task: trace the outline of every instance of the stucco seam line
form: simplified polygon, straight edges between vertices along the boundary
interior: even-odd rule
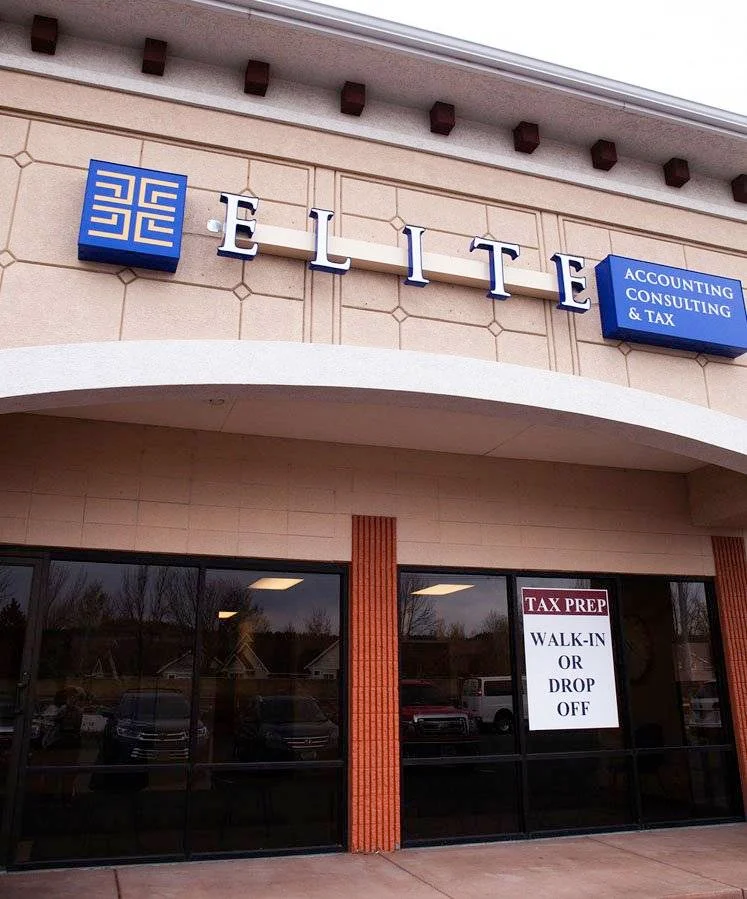
[[[56,407],[141,398],[219,387],[287,387],[312,389],[338,398],[361,391],[369,399],[385,401],[431,397],[437,406],[450,402],[476,414],[490,414],[495,404],[514,412],[534,408],[557,424],[590,426],[609,437],[632,437],[646,445],[690,455],[702,461],[747,473],[747,423],[742,419],[690,403],[635,389],[572,375],[505,363],[409,351],[329,345],[258,341],[212,340],[199,341],[147,340],[13,348],[0,351],[0,413],[52,409]]]
[[[297,106],[292,109],[253,104],[241,114],[290,127],[300,127],[380,145],[416,151],[458,162],[466,162],[568,184],[605,193],[709,215],[731,221],[745,221],[743,210],[718,205],[692,196],[682,197],[662,191],[658,188],[626,183],[615,183],[578,169],[569,174],[561,159],[555,165],[517,158],[520,154],[506,155],[496,160],[494,152],[452,144],[446,153],[442,145],[425,136],[415,140],[412,134],[402,133],[382,134],[381,124],[369,125],[344,121],[327,116],[299,112]],[[53,72],[49,71],[49,59],[42,63],[6,52],[0,54],[0,68],[17,73],[46,78],[153,100],[236,115],[236,104],[216,95],[206,102],[205,94],[182,88],[168,88],[137,82],[129,78],[112,76],[103,70],[85,78],[75,66],[52,62]],[[311,163],[307,156],[296,156],[293,160]],[[83,124],[84,119],[74,118]]]

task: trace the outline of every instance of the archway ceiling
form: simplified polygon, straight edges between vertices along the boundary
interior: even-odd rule
[[[577,376],[453,356],[336,345],[238,341],[151,341],[93,343],[10,349],[0,352],[0,412],[31,412],[244,434],[614,467],[687,472],[708,464],[747,474],[747,425],[742,419],[663,396]]]
[[[557,425],[549,413],[526,411],[487,415],[451,410],[423,401],[408,403],[399,398],[387,397],[378,402],[357,401],[350,397],[323,397],[310,390],[249,387],[237,390],[199,390],[200,397],[113,403],[49,410],[54,415],[254,435],[476,455],[611,467],[686,472],[702,466],[701,461],[627,440],[595,433],[593,429]]]

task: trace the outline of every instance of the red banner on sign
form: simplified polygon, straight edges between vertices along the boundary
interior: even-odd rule
[[[544,615],[578,615],[587,616],[592,615],[607,616],[609,612],[608,591],[600,589],[540,588],[521,587],[523,615],[531,614]]]

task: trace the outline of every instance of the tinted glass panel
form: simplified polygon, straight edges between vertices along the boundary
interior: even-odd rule
[[[2,827],[13,737],[19,721],[19,701],[23,698],[18,694],[17,687],[21,673],[22,658],[29,608],[29,599],[33,572],[31,568],[14,566],[0,566],[0,834]]]
[[[89,859],[139,855],[169,855],[183,852],[186,782],[184,773],[167,769],[149,768],[136,773],[130,769],[110,775],[93,770],[52,773],[30,773],[27,780],[22,828],[14,859],[16,864],[62,859]]]
[[[402,816],[403,838],[408,841],[427,840],[463,839],[520,832],[521,827],[519,817],[519,764],[514,762],[492,763],[485,762],[463,763],[448,762],[437,766],[412,764],[403,768],[403,789]]]
[[[172,567],[56,561],[51,564],[48,587],[42,601],[44,615],[30,761],[33,766],[160,763],[186,761],[189,756],[190,718],[197,595],[197,570]],[[198,721],[196,739],[197,750],[204,753],[208,740],[207,728]]]
[[[197,779],[190,800],[191,852],[206,852],[256,851],[292,847],[296,848],[340,845],[342,841],[343,768],[328,768],[298,767],[294,769],[256,770],[222,768],[203,773]]]
[[[340,577],[333,574],[226,571],[211,570],[206,576],[206,610],[203,618],[200,713],[212,735],[210,750],[212,761],[272,762],[307,761],[341,758],[340,721]]]
[[[559,752],[592,751],[622,748],[624,744],[623,719],[620,710],[621,705],[620,700],[621,692],[619,683],[617,690],[620,728],[583,728],[563,730],[529,730],[528,720],[524,717],[527,751],[531,753],[538,752]],[[600,579],[584,578],[561,578],[519,577],[517,581],[517,640],[522,648],[520,655],[523,669],[524,664],[523,641],[523,623],[520,601],[522,587],[597,589],[607,589],[612,610],[612,628],[614,644],[614,608],[615,598],[614,583]],[[522,670],[522,688],[525,689],[524,669]],[[526,710],[526,699],[523,706]]]
[[[627,658],[635,746],[646,748],[724,743],[728,740],[725,717],[722,713],[724,695],[717,680],[705,584],[694,582],[670,582],[656,578],[623,578],[623,627]]]
[[[659,752],[639,752],[637,760],[644,823],[650,823],[724,817],[741,813],[740,791],[735,770],[733,754],[729,751],[710,749],[686,750],[682,749]]]
[[[401,573],[399,585],[400,663],[400,716],[402,753],[407,758],[464,756],[513,752],[515,735],[506,578],[472,575],[417,573]]]
[[[586,757],[534,760],[528,762],[528,825],[530,830],[576,829],[590,827],[605,828],[634,823],[634,817],[630,789],[630,758],[623,755],[607,755],[599,757]]]

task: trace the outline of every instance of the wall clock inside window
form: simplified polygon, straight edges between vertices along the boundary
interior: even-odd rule
[[[653,648],[651,638],[647,626],[640,617],[633,615],[624,618],[623,623],[624,640],[626,651],[627,671],[631,681],[636,682],[643,678],[651,665],[653,654]]]

